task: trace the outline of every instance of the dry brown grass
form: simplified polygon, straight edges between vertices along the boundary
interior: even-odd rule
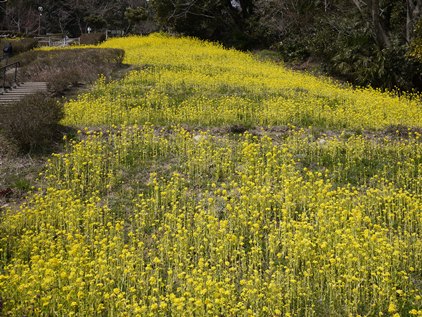
[[[38,51],[28,51],[14,58],[21,62],[20,77],[20,81],[43,81],[48,83],[50,91],[56,95],[60,95],[69,88],[94,82],[98,78],[100,74],[110,77],[113,72],[121,67],[125,51],[117,49],[74,49],[70,50]]]

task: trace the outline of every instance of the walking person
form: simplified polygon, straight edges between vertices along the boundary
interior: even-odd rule
[[[11,42],[9,42],[3,49],[3,57],[6,61],[6,65],[8,60],[13,54],[13,48]]]

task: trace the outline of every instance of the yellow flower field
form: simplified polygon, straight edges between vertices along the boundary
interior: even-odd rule
[[[326,79],[291,71],[276,65],[255,60],[252,55],[233,50],[226,50],[217,45],[188,38],[173,38],[163,35],[153,35],[148,37],[112,39],[101,46],[111,48],[124,48],[126,52],[126,63],[140,65],[141,70],[133,72],[122,81],[107,83],[100,81],[92,93],[88,93],[77,100],[68,104],[66,108],[67,117],[64,123],[76,125],[94,125],[99,126],[117,123],[145,123],[164,124],[185,123],[203,126],[223,125],[237,123],[270,126],[288,124],[320,126],[328,128],[379,129],[392,125],[422,126],[422,115],[420,99],[391,96],[372,89],[344,89]]]
[[[102,47],[120,47],[126,50],[126,62],[141,67],[121,80],[108,83],[101,78],[92,91],[67,104],[64,123],[81,128],[74,140],[68,140],[64,152],[52,156],[41,176],[44,186],[33,191],[19,210],[6,210],[0,220],[0,315],[13,316],[422,316],[422,238],[422,176],[421,107],[416,97],[397,97],[369,89],[343,88],[328,80],[293,72],[271,63],[258,62],[250,55],[194,39],[152,35],[109,40]],[[244,133],[227,133],[231,124],[250,128]]]

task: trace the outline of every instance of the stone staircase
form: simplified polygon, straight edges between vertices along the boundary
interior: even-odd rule
[[[47,82],[24,82],[13,88],[5,89],[3,93],[0,93],[0,105],[4,105],[11,104],[17,102],[21,100],[26,96],[35,94],[41,92],[48,92],[47,86]]]

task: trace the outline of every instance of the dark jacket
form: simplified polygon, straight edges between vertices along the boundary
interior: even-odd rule
[[[3,50],[4,54],[5,55],[9,57],[13,54],[13,49],[11,43],[8,43],[4,48]]]

